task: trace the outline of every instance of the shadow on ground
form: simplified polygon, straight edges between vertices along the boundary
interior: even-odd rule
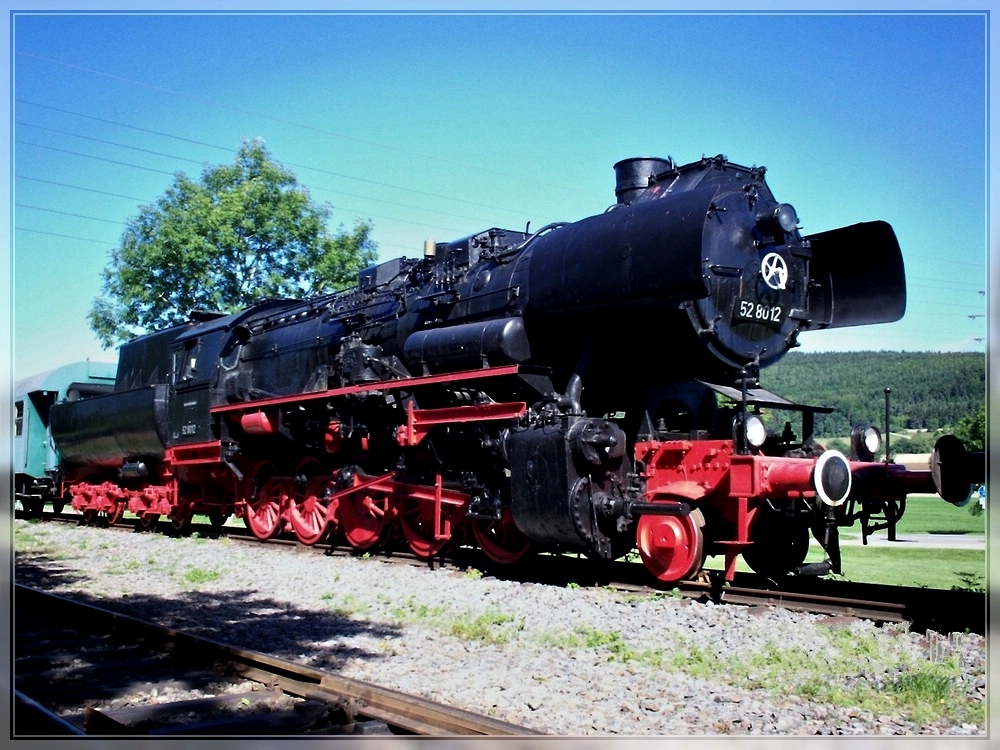
[[[65,590],[86,580],[86,575],[60,567],[59,563],[42,555],[18,554],[14,582],[205,638],[305,663],[317,668],[336,670],[351,659],[382,659],[391,654],[391,641],[401,635],[403,629],[397,624],[366,620],[362,614],[352,617],[333,608],[327,611],[303,608],[287,602],[259,596],[254,590],[222,592],[185,592],[181,598],[142,594],[117,595],[110,591],[100,595],[77,590]],[[13,638],[19,649],[17,628],[15,623]]]

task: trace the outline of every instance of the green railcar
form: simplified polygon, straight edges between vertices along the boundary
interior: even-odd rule
[[[62,509],[61,490],[61,460],[51,438],[49,426],[50,409],[54,404],[69,401],[76,401],[111,392],[114,388],[117,365],[113,363],[93,362],[88,360],[65,365],[50,371],[31,376],[16,383],[14,390],[14,433],[13,448],[14,500],[28,513],[39,515],[48,501],[58,513]]]

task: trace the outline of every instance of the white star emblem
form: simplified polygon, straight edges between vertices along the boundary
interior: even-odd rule
[[[764,256],[761,263],[761,274],[766,284],[770,287],[777,290],[781,290],[785,289],[788,276],[788,270],[785,260],[778,253],[771,252]]]

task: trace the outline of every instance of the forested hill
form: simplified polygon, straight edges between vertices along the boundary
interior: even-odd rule
[[[849,434],[852,425],[866,420],[883,430],[884,416],[884,388],[891,388],[892,429],[935,429],[954,426],[964,416],[978,411],[985,403],[986,359],[984,354],[969,353],[889,352],[848,352],[812,353],[792,352],[761,373],[761,386],[798,403],[833,407],[837,410],[832,415],[817,415],[816,434],[825,437]]]

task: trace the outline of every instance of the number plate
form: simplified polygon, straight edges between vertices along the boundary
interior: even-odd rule
[[[766,305],[755,300],[739,299],[736,303],[733,316],[734,320],[761,323],[780,326],[786,317],[786,310],[781,305]]]

